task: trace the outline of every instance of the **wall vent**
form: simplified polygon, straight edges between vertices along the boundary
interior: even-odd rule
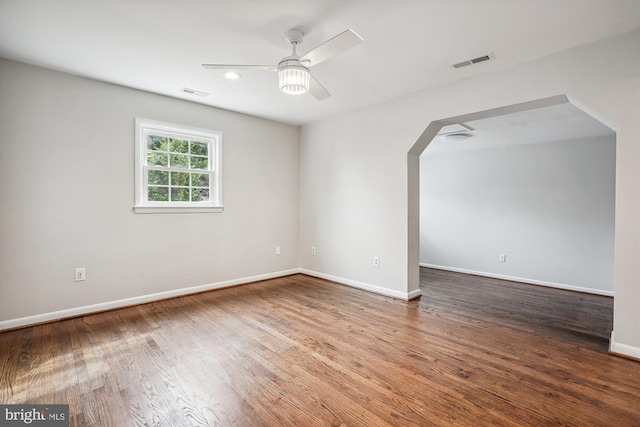
[[[488,53],[488,54],[473,58],[458,62],[451,64],[450,65],[455,69],[487,61],[495,58],[496,57],[492,53]]]
[[[205,97],[209,95],[209,93],[204,92],[189,88],[183,87],[180,91],[184,93],[185,93],[198,96]]]

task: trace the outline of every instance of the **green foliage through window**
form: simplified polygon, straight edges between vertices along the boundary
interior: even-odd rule
[[[148,200],[154,202],[208,202],[210,198],[211,172],[209,168],[209,159],[210,145],[204,142],[190,141],[186,139],[173,138],[157,135],[147,135],[147,152],[146,156],[148,189]],[[191,173],[190,170],[198,170],[198,173]]]

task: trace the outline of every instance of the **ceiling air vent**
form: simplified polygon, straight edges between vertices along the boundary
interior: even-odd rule
[[[457,69],[463,67],[487,61],[491,59],[495,59],[493,53],[488,53],[488,54],[473,58],[458,62],[451,64],[452,67]]]
[[[184,87],[181,90],[181,92],[189,94],[198,96],[205,97],[209,95],[209,93],[204,92]]]
[[[456,124],[446,125],[442,127],[438,133],[438,135],[442,136],[443,135],[452,134],[467,133],[473,131],[473,129],[469,126],[465,124],[459,123],[461,124]]]

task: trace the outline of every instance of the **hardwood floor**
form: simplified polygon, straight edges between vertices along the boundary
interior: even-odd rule
[[[554,335],[553,328],[530,327],[518,318],[511,324],[502,316],[473,309],[474,304],[452,303],[426,281],[426,294],[419,300],[405,302],[301,275],[282,278],[37,326],[0,333],[0,403],[69,403],[72,425],[103,426],[388,426],[640,426],[640,364]]]
[[[610,336],[613,329],[613,298],[604,296],[576,292],[515,282],[421,267],[420,286],[430,306],[456,313],[462,316],[469,315],[482,318],[500,320],[509,325],[526,329],[605,352],[608,350]]]

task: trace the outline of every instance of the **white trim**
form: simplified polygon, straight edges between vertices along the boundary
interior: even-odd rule
[[[421,289],[417,289],[415,290],[410,292],[406,294],[407,296],[406,300],[408,301],[411,300],[419,298],[422,296],[422,291]]]
[[[422,296],[422,291],[418,289],[408,293],[386,289],[381,287],[304,269],[295,268],[287,270],[242,278],[184,288],[101,303],[19,318],[0,321],[0,331],[23,327],[96,313],[141,304],[213,290],[291,275],[298,273],[320,278],[367,291],[407,301]]]
[[[172,207],[168,206],[134,206],[132,210],[136,213],[153,214],[163,213],[161,214],[186,213],[219,213],[224,211],[224,206],[218,206],[216,207],[206,206]]]
[[[525,278],[511,276],[465,269],[460,268],[436,265],[425,263],[420,263],[420,266],[430,268],[442,270],[462,273],[481,276],[506,280],[555,288],[580,292],[613,297],[615,292],[588,288],[586,288],[570,285]]]
[[[635,347],[628,345],[615,342],[614,333],[612,330],[610,341],[609,353],[612,354],[622,355],[625,356],[640,360],[640,347]]]
[[[299,269],[291,269],[282,271],[213,283],[168,291],[134,297],[90,305],[46,313],[14,319],[0,321],[0,331],[10,329],[59,320],[94,313],[141,304],[212,290],[250,283],[299,273]]]
[[[299,269],[299,272],[307,275],[320,278],[367,291],[382,295],[391,297],[407,301],[420,297],[423,292],[419,289],[409,292],[396,291],[378,286],[339,277],[306,269]]]
[[[223,135],[221,131],[206,129],[136,117],[135,122],[134,206],[133,212],[146,214],[151,213],[188,213],[193,210],[195,212],[223,212],[222,158],[223,144]],[[208,144],[208,169],[200,170],[204,174],[209,174],[209,190],[210,200],[205,202],[151,202],[147,200],[148,177],[146,172],[150,167],[146,165],[147,141],[146,134],[151,133],[172,137],[178,136],[189,140]],[[154,167],[153,170],[161,170],[171,172],[198,173],[199,169],[167,167]],[[189,188],[196,188],[190,184]]]

